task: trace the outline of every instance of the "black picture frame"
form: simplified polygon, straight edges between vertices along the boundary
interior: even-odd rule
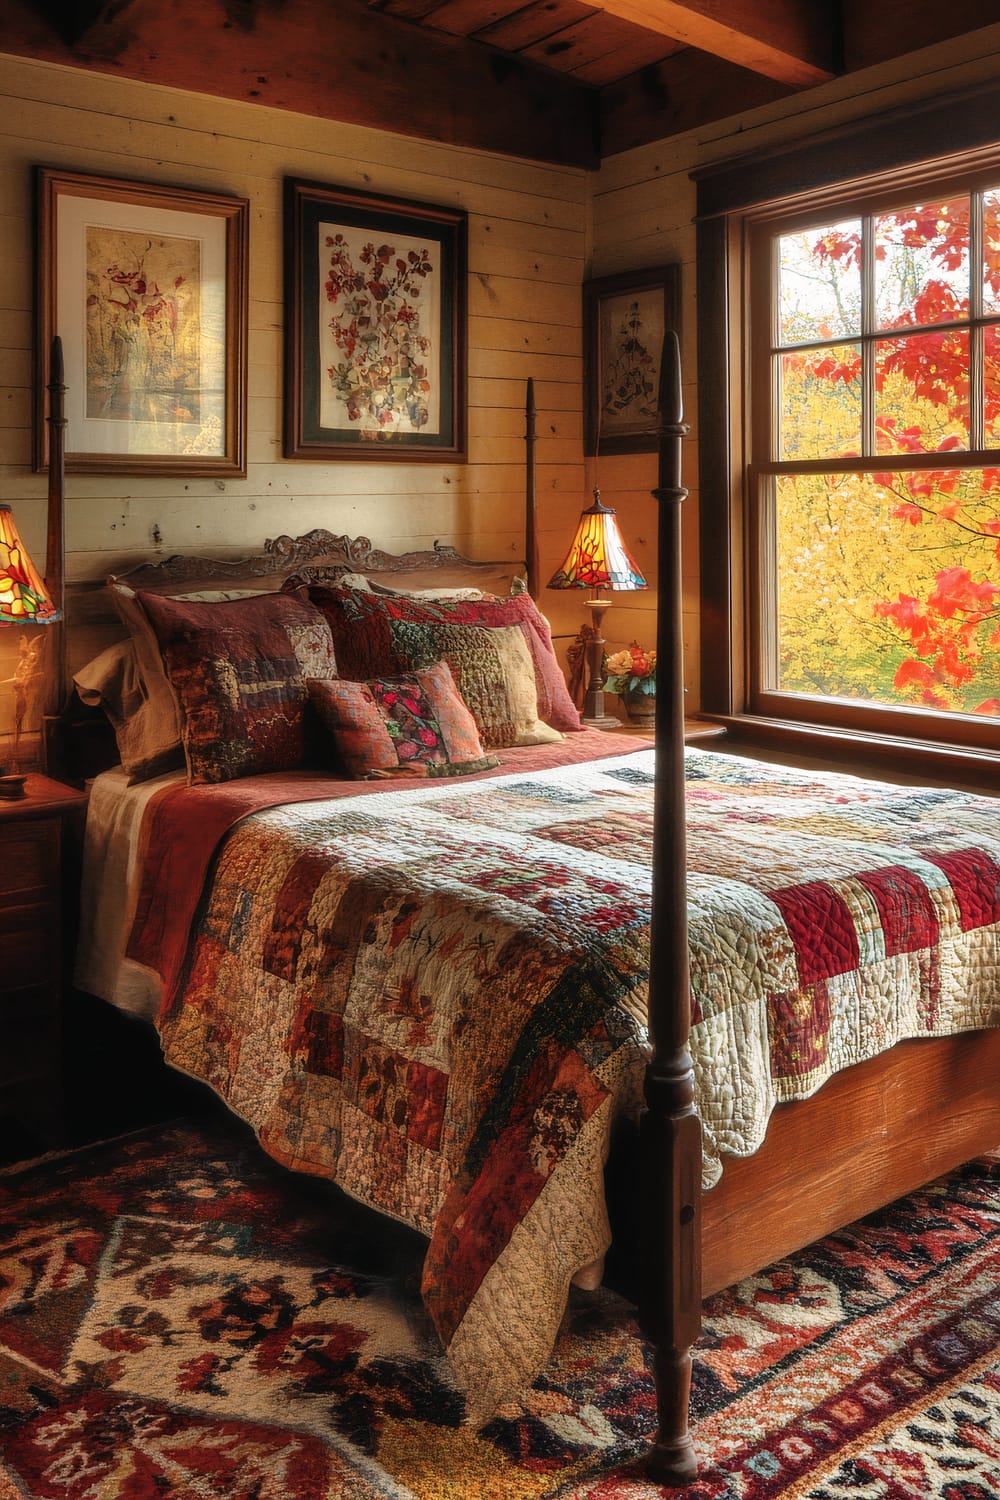
[[[324,460],[464,461],[466,454],[466,293],[467,215],[463,211],[290,178],[285,180],[285,457]]]
[[[666,330],[680,331],[680,267],[675,264],[591,279],[583,285],[584,380],[584,452],[588,456],[650,452],[656,451],[660,362]]]

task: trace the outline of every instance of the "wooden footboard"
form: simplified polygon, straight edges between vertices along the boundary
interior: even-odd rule
[[[977,1155],[1000,1147],[1000,1034],[999,1030],[903,1042],[888,1052],[836,1075],[808,1100],[780,1106],[772,1116],[762,1148],[749,1159],[725,1158],[722,1181],[702,1198],[702,1277],[705,1296],[727,1286],[786,1254],[879,1208]]]
[[[837,1074],[808,1099],[777,1106],[760,1150],[746,1160],[724,1155],[720,1184],[701,1195],[699,1246],[680,1231],[659,1265],[662,1298],[679,1297],[673,1325],[691,1327],[691,1277],[701,1255],[701,1295],[710,1295],[920,1187],[969,1159],[1000,1148],[1000,1030],[996,1029],[943,1038],[905,1041],[878,1057]],[[681,1181],[662,1142],[659,1185],[666,1207],[656,1216],[650,1210],[651,1163],[639,1164],[634,1127],[623,1126],[608,1164],[606,1183],[613,1238],[606,1265],[606,1282],[632,1300],[643,1294],[635,1249],[650,1216],[666,1227],[682,1218],[673,1187]],[[687,1380],[668,1361],[659,1388],[661,1433],[683,1431]],[[664,1484],[686,1484],[691,1476],[679,1473],[675,1453],[660,1438],[651,1456],[650,1471]],[[656,1322],[649,1329],[663,1339]]]

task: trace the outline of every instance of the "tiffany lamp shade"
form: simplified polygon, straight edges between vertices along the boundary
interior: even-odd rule
[[[592,632],[588,644],[588,683],[581,722],[590,727],[613,728],[619,722],[605,713],[603,685],[603,661],[604,653],[603,616],[613,600],[602,593],[601,589],[638,590],[648,586],[628,552],[619,530],[615,511],[602,503],[599,489],[594,489],[594,504],[582,512],[577,530],[565,560],[549,582],[549,588],[591,588],[594,596],[586,601],[592,615]]]

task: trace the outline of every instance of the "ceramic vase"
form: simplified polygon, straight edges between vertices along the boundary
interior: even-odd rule
[[[654,695],[647,694],[638,689],[625,693],[623,700],[629,722],[635,724],[642,725],[652,729],[654,725],[656,700]]]

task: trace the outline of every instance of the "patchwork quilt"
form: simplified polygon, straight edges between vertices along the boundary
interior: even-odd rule
[[[222,841],[157,1022],[168,1061],[214,1086],[283,1164],[334,1179],[350,1193],[428,1235],[423,1295],[476,1417],[485,1418],[526,1386],[551,1351],[572,1276],[608,1248],[602,1172],[613,1119],[639,1110],[644,1062],[654,751],[643,750],[587,764],[416,787],[275,807],[241,820]],[[723,1153],[751,1154],[777,1101],[807,1096],[836,1070],[872,1056],[902,1039],[1000,1024],[1000,802],[949,791],[897,787],[688,750],[692,1048],[705,1141],[705,1185],[717,1180]]]

